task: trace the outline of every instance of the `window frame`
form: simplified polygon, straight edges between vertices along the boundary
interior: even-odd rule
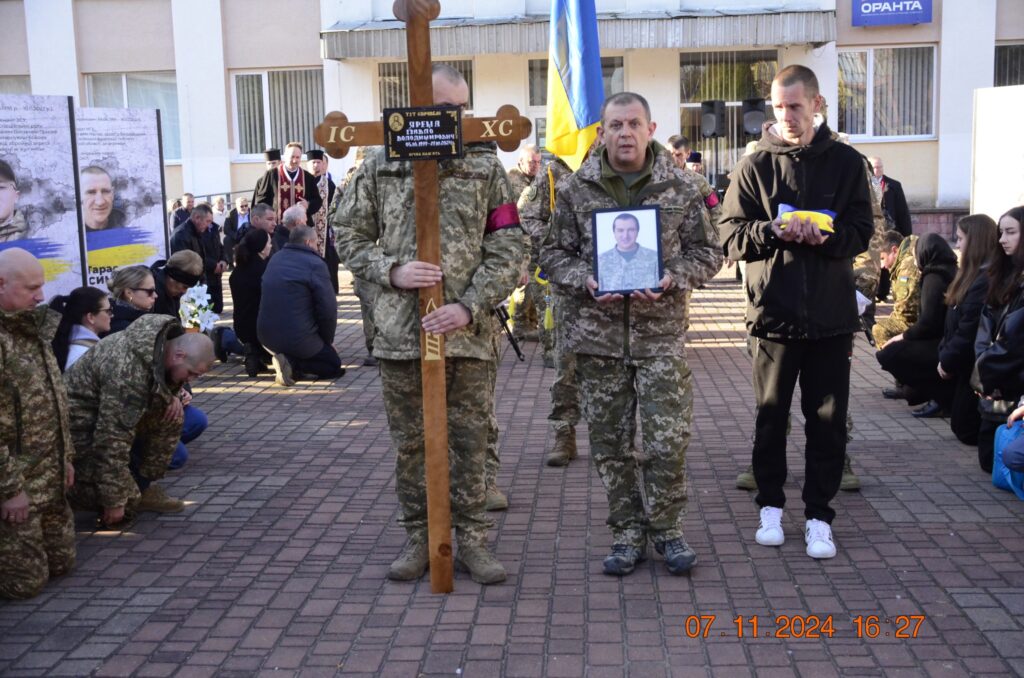
[[[127,79],[128,75],[151,73],[169,73],[174,75],[176,90],[177,88],[177,75],[176,70],[166,71],[155,71],[92,72],[82,74],[85,80],[86,100],[89,106],[93,107],[93,99],[92,76],[118,76],[121,81],[122,108],[129,109]],[[165,154],[163,160],[165,166],[179,166],[183,164],[183,157],[171,158],[166,155],[167,149],[161,138],[161,147]],[[165,117],[161,111],[160,120],[161,129],[166,124]],[[180,117],[177,121],[178,125],[179,141],[181,138],[181,125]]]
[[[1018,40],[1007,40],[1003,41],[996,41],[993,51],[998,52],[999,48],[1006,48],[1019,47],[1024,48],[1024,41]],[[1024,85],[1024,80],[1020,83],[1002,85],[996,84],[994,76],[993,79],[993,87],[1007,87]],[[998,63],[998,56],[994,53],[993,69],[995,77],[995,68]]]
[[[256,153],[244,154],[240,152],[241,146],[237,92],[237,76],[261,75],[262,101],[264,122],[263,149],[271,148],[271,111],[269,85],[269,73],[274,72],[305,71],[318,70],[323,71],[322,64],[298,67],[287,67],[260,69],[230,69],[231,115],[232,134],[231,163],[264,163],[263,150]]]
[[[938,46],[933,43],[913,43],[894,45],[850,46],[837,49],[837,55],[843,53],[867,53],[865,112],[866,134],[849,134],[850,143],[896,143],[938,140],[937,123],[939,82]],[[875,51],[888,49],[893,50],[899,49],[922,48],[930,48],[932,52],[932,76],[933,82],[930,106],[932,132],[927,134],[879,136],[874,134],[874,113],[875,91],[874,73],[875,69]],[[834,132],[846,133],[838,128],[838,100],[835,107]],[[837,84],[839,75],[837,66]]]

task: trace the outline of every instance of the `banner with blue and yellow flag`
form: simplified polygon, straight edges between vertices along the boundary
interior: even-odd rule
[[[82,268],[79,239],[79,222],[72,134],[72,99],[66,96],[0,95],[0,251],[15,248],[26,250],[39,260],[45,275],[44,295],[48,299],[57,294],[65,294],[82,285]]]
[[[604,98],[595,0],[552,0],[549,46],[546,134],[546,149],[563,159],[573,170],[578,169],[588,149],[596,138],[601,106]]]
[[[133,265],[148,265],[160,258],[166,258],[167,246],[158,111],[149,109],[78,108],[75,113],[83,233],[85,237],[86,279],[88,285],[104,288],[117,269]]]

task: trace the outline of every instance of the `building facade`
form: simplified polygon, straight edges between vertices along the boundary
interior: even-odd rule
[[[861,153],[883,157],[888,174],[902,181],[910,203],[920,212],[966,209],[970,195],[973,92],[980,88],[1024,83],[1024,0],[938,0],[892,3],[851,0],[597,0],[605,90],[637,90],[650,100],[659,140],[680,132],[694,139],[709,171],[728,172],[750,139],[743,128],[743,101],[766,98],[773,73],[789,64],[805,64],[817,72],[827,101],[830,127],[846,133]],[[405,102],[405,36],[391,12],[392,0],[59,0],[0,0],[0,25],[8,26],[8,39],[0,44],[0,91],[74,95],[79,105],[159,107],[162,111],[168,192],[206,194],[249,190],[262,170],[261,150],[295,139],[311,144],[313,126],[330,110],[343,110],[351,121],[377,119],[383,107]],[[442,15],[431,28],[433,58],[450,62],[466,74],[472,90],[471,112],[490,115],[502,104],[513,104],[534,122],[534,141],[544,143],[549,0],[442,0]],[[884,5],[922,5],[931,16],[914,24],[863,26],[865,13],[885,11]],[[700,103],[706,100],[726,101],[726,135],[716,143],[700,138]],[[336,177],[351,165],[350,157],[331,163]],[[502,155],[507,167],[515,163],[515,153]]]

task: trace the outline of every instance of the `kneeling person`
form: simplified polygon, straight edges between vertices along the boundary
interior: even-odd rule
[[[176,319],[161,315],[146,315],[133,322],[127,329],[103,339],[71,367],[65,375],[71,409],[71,430],[77,454],[75,461],[76,483],[68,497],[75,509],[99,511],[104,525],[115,525],[136,511],[177,512],[183,508],[182,502],[169,498],[153,481],[163,478],[182,433],[183,407],[177,395],[185,383],[207,373],[214,361],[213,344],[205,334],[185,334]]]
[[[337,320],[337,304],[327,265],[316,252],[316,232],[308,226],[300,225],[291,229],[288,242],[268,263],[262,281],[260,306],[257,321],[257,334],[261,344],[274,354],[273,362],[278,384],[290,387],[301,374],[330,378],[341,377],[345,372],[333,343]]]

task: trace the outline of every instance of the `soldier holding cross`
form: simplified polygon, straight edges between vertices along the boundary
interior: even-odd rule
[[[380,363],[383,396],[396,452],[396,488],[409,543],[388,570],[389,579],[417,580],[428,568],[428,531],[424,460],[424,423],[422,414],[420,318],[416,291],[443,282],[444,304],[422,316],[422,328],[431,334],[444,335],[447,408],[451,462],[451,504],[457,542],[456,567],[470,572],[474,581],[487,584],[505,581],[505,570],[486,548],[484,457],[489,403],[479,395],[486,392],[488,361],[495,360],[490,342],[492,308],[511,292],[526,253],[526,241],[504,169],[491,145],[467,144],[464,158],[439,162],[440,192],[445,198],[440,206],[441,266],[417,260],[412,162],[386,162],[383,148],[368,151],[364,162],[351,180],[334,219],[339,256],[356,277],[382,286],[373,313],[378,325],[373,350]],[[457,71],[440,63],[432,68],[434,104],[464,106],[469,98],[468,84]]]

